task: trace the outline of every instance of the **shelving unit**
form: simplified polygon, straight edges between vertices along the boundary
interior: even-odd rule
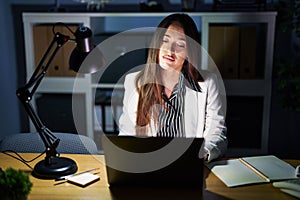
[[[264,35],[264,39],[261,41],[264,49],[263,54],[264,54],[262,63],[259,67],[263,68],[263,75],[247,79],[225,79],[224,82],[227,96],[246,97],[262,97],[262,111],[261,115],[262,122],[260,144],[255,148],[234,148],[230,149],[230,153],[234,155],[239,155],[242,151],[246,154],[252,154],[267,153],[268,149],[269,127],[271,92],[271,85],[273,58],[274,37],[275,31],[276,12],[259,12],[257,13],[214,13],[214,15],[208,15],[202,19],[202,30],[208,30],[212,26],[216,24],[226,25],[227,24],[247,24],[258,24],[265,29]],[[209,49],[209,32],[203,31],[202,34],[202,44],[205,49]],[[250,118],[247,127],[243,127],[238,134],[244,134],[252,126],[251,121],[254,120]],[[238,142],[247,142],[247,138],[251,140],[251,136],[243,135]],[[245,108],[241,107],[242,111]]]
[[[261,132],[258,137],[259,144],[254,147],[237,147],[229,148],[229,154],[250,154],[267,153],[268,147],[268,136],[271,93],[271,79],[274,39],[274,35],[276,12],[271,12],[193,12],[188,14],[193,17],[198,27],[201,37],[202,46],[208,50],[210,46],[209,30],[214,25],[229,25],[231,26],[247,24],[260,24],[265,31],[259,33],[264,35],[264,47],[262,66],[263,75],[249,79],[228,79],[224,80],[227,96],[250,98],[258,98],[262,99],[262,123]],[[62,22],[68,24],[77,25],[81,24],[90,27],[94,33],[96,42],[100,42],[109,35],[135,28],[150,27],[156,27],[163,18],[171,13],[164,12],[162,13],[23,13],[26,68],[28,79],[32,73],[35,65],[35,60],[33,27],[39,25],[51,25],[57,22]],[[80,108],[73,106],[75,110],[80,109],[78,113],[85,117],[82,123],[77,129],[80,133],[97,140],[97,130],[95,130],[94,117],[94,105],[95,101],[94,94],[96,90],[107,89],[111,89],[115,86],[122,89],[122,84],[116,85],[113,83],[99,83],[93,79],[93,75],[87,74],[76,77],[65,77],[49,76],[45,77],[34,98],[33,104],[37,109],[36,98],[43,94],[62,94],[79,95],[83,102],[84,106]],[[145,39],[145,46],[149,40],[147,35]],[[74,90],[75,79],[78,87]],[[34,131],[34,126],[30,125],[31,131]],[[113,51],[123,51],[120,48]],[[239,134],[244,134],[241,129]],[[41,38],[45,36],[40,35]]]

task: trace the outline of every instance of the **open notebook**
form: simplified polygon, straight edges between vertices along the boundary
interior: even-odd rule
[[[216,161],[206,165],[227,187],[232,187],[250,184],[271,182],[276,181],[297,178],[295,174],[295,168],[286,162],[272,155],[265,156],[260,156],[246,157],[237,159]]]

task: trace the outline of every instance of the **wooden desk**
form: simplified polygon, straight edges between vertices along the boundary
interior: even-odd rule
[[[94,183],[84,188],[66,182],[58,185],[54,180],[44,180],[38,179],[30,175],[33,186],[28,199],[31,200],[45,200],[68,199],[73,200],[80,199],[123,200],[132,199],[130,200],[141,199],[145,200],[150,199],[189,199],[202,199],[206,200],[215,199],[213,200],[240,199],[244,200],[251,199],[261,199],[265,200],[269,199],[276,200],[296,199],[293,197],[281,192],[270,184],[263,184],[233,188],[228,188],[213,174],[206,168],[204,170],[204,190],[202,195],[200,190],[178,189],[174,190],[170,189],[140,189],[134,188],[128,189],[110,189],[107,180],[103,155],[79,155],[69,154],[64,156],[74,159],[78,165],[78,172],[98,167],[100,168],[100,181]],[[0,153],[0,168],[5,169],[8,167],[13,167],[17,169],[21,169],[30,173],[31,169],[26,165],[7,155]],[[21,156],[28,160],[33,158],[38,154],[26,154],[22,153]],[[289,160],[288,162],[295,166],[300,164],[300,160]],[[29,165],[34,166],[35,162],[34,162]]]

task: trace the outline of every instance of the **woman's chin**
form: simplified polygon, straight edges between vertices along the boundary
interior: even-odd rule
[[[163,70],[172,71],[174,70],[174,68],[167,64],[164,63],[159,65]]]

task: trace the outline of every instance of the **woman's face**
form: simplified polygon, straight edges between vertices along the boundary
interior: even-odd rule
[[[163,69],[168,70],[175,70],[178,72],[180,72],[187,57],[187,53],[186,38],[183,28],[178,25],[174,24],[171,24],[167,29],[163,37],[163,39],[160,47],[158,59],[159,59],[159,64]]]

